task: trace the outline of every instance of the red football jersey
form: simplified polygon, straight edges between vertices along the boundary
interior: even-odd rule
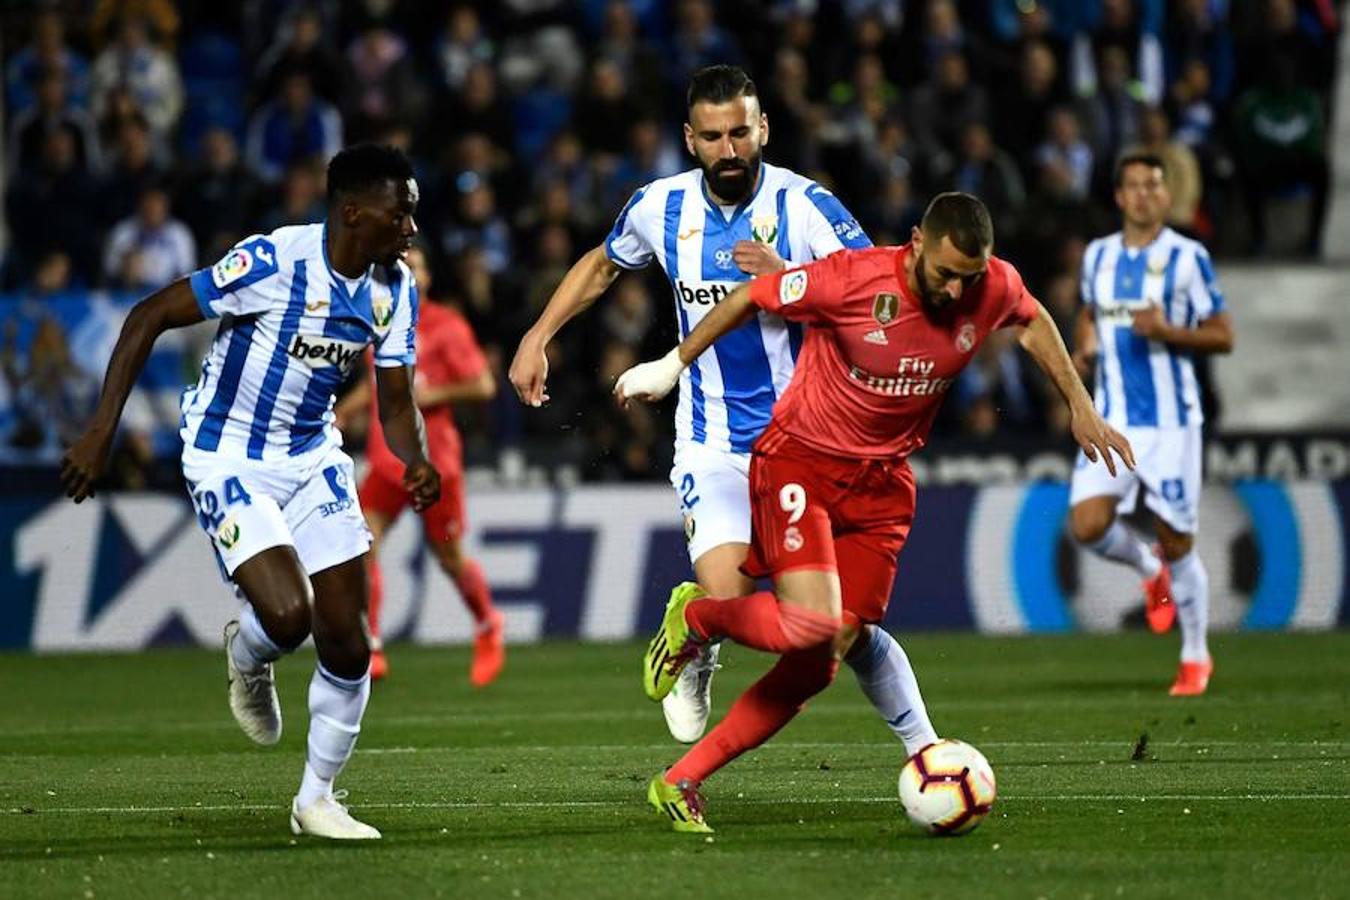
[[[846,457],[885,458],[908,455],[923,446],[945,394],[986,336],[999,327],[1028,324],[1037,314],[1037,304],[1013,266],[996,257],[990,259],[986,275],[964,292],[962,298],[940,314],[928,311],[908,289],[904,267],[912,248],[905,246],[840,251],[803,267],[756,278],[750,288],[751,301],[766,311],[809,325],[791,383],[774,408],[773,420],[782,429],[824,452]]]
[[[416,377],[419,383],[437,386],[475,379],[487,368],[487,362],[468,322],[456,310],[431,302],[422,302],[415,334],[417,356]],[[462,466],[461,442],[449,403],[422,409],[426,429],[431,462],[442,474],[459,471]],[[369,464],[396,478],[401,478],[405,464],[387,447],[379,420],[376,393],[372,380],[372,401],[367,450]],[[373,361],[368,354],[369,376],[374,377]]]

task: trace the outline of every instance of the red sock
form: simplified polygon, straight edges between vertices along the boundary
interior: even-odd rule
[[[772,669],[738,698],[721,722],[692,748],[665,775],[667,782],[674,784],[684,778],[697,784],[741,754],[762,744],[791,720],[809,699],[829,685],[837,671],[838,663],[829,647],[824,645],[783,655]]]
[[[367,618],[370,635],[375,642],[375,646],[379,647],[380,631],[379,624],[383,593],[381,566],[373,553],[367,556],[368,598]]]
[[[840,620],[790,604],[781,604],[772,592],[762,591],[746,596],[728,599],[703,598],[688,603],[685,613],[686,622],[701,639],[728,637],[745,646],[774,653],[785,653],[823,643],[835,634],[841,624]]]
[[[458,576],[454,579],[466,605],[471,612],[477,624],[481,625],[488,620],[494,609],[489,586],[481,568],[476,560],[464,558]]]

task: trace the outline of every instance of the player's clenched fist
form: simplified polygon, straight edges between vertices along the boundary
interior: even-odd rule
[[[673,389],[685,367],[679,357],[677,347],[658,360],[640,364],[627,370],[618,377],[614,389],[614,395],[619,403],[626,406],[629,400],[635,399],[652,402],[662,399]]]
[[[411,496],[415,510],[420,512],[435,504],[440,499],[440,476],[434,466],[424,458],[408,465],[403,476],[403,486]]]

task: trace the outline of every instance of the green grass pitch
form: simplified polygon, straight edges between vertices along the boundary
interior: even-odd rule
[[[356,756],[340,781],[356,814],[385,832],[376,845],[342,846],[290,837],[286,812],[302,767],[310,649],[280,665],[279,683],[286,725],[280,747],[256,749],[239,733],[228,713],[220,652],[159,651],[127,656],[0,657],[0,897],[406,897],[980,897],[1346,897],[1350,887],[1350,632],[1314,635],[1225,635],[1214,639],[1217,671],[1209,697],[1175,701],[1164,694],[1174,666],[1175,640],[1142,635],[1001,639],[971,636],[919,636],[906,639],[939,731],[980,746],[995,767],[1001,795],[992,816],[969,837],[932,839],[908,826],[894,794],[903,751],[870,710],[848,671],[770,744],[744,757],[706,783],[712,838],[674,834],[643,800],[646,779],[677,757],[657,707],[640,694],[638,646],[559,643],[513,648],[502,680],[484,692],[467,687],[465,649],[393,647],[391,680],[376,687]],[[731,647],[715,685],[716,716],[768,664],[768,657]]]

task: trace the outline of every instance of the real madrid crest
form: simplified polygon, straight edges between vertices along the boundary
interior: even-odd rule
[[[896,293],[878,293],[874,299],[873,312],[874,319],[882,325],[887,325],[896,318],[899,308],[899,299]]]
[[[776,214],[756,216],[751,217],[751,235],[754,240],[766,244],[775,244],[778,234],[778,218]]]
[[[967,322],[961,326],[955,339],[955,344],[958,350],[963,353],[969,353],[974,348],[976,341],[976,330],[974,324]]]

